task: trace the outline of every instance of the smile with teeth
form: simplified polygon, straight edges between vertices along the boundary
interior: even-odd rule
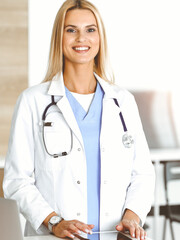
[[[72,48],[76,51],[86,51],[90,49],[90,47],[74,47]]]

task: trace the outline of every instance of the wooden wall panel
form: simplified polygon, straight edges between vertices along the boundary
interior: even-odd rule
[[[2,157],[6,155],[7,149],[9,133],[14,106],[19,95],[28,85],[28,0],[0,0],[0,123],[0,156]]]

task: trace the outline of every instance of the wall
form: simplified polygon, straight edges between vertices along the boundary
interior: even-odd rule
[[[16,101],[18,96],[22,90],[28,86],[28,24],[28,0],[0,0],[0,110],[1,108],[0,115],[0,160],[5,156],[7,149],[11,120],[14,107]],[[3,171],[0,169],[0,180],[2,180]],[[0,196],[2,196],[2,191],[1,189]]]

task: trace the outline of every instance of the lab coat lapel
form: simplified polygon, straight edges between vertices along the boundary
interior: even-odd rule
[[[107,136],[107,129],[111,128],[116,130],[117,126],[119,126],[121,121],[119,115],[122,110],[122,104],[124,100],[124,94],[122,89],[120,89],[114,88],[114,84],[111,84],[102,79],[96,74],[95,73],[96,78],[100,84],[105,94],[104,93],[103,106],[102,117],[101,136],[101,141],[102,143],[104,138],[105,140]],[[117,99],[119,106],[116,105],[114,101],[114,99]],[[120,91],[122,91],[122,94],[120,94]]]
[[[117,93],[114,88],[114,85],[107,82],[101,78],[96,74],[95,73],[96,78],[100,84],[102,88],[103,89],[105,94],[104,95],[103,107],[105,107],[104,111],[106,117],[106,114],[109,115],[110,113],[114,113],[119,114],[121,111],[121,107],[123,100],[123,95],[125,94],[120,95],[118,91]],[[116,105],[113,99],[117,99],[119,106]],[[108,109],[107,114],[106,111],[106,107]],[[121,95],[121,99],[120,97]]]
[[[84,147],[83,142],[82,136],[78,125],[73,112],[69,103],[68,99],[65,96],[61,98],[57,103],[57,105],[62,113],[69,126],[75,135],[76,135],[82,146],[83,147]]]
[[[119,114],[121,110],[120,107],[117,106],[112,98],[104,98],[103,101],[102,122],[101,129],[101,139],[106,139],[107,135],[108,129],[111,128],[111,130],[117,127],[116,123],[117,125],[117,122],[119,126],[120,122],[120,119]]]
[[[62,73],[59,77],[58,73],[52,80],[47,94],[54,95],[56,100],[56,96],[59,96],[60,98],[60,99],[57,103],[58,108],[59,108],[63,115],[65,119],[72,131],[76,136],[80,142],[83,148],[83,141],[81,133],[78,125],[72,110],[68,100],[65,93],[65,89],[63,77]]]

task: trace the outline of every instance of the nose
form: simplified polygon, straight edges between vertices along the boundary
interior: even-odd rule
[[[86,35],[84,31],[79,31],[77,35],[77,39],[76,37],[77,42],[84,42],[86,39]]]

